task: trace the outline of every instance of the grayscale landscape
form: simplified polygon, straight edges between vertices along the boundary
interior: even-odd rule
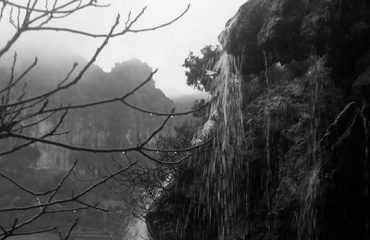
[[[364,240],[370,239],[370,16],[370,2],[365,0],[183,0],[0,0],[0,239],[19,240]]]

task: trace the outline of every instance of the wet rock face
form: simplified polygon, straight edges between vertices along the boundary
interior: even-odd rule
[[[223,32],[219,38],[222,45],[227,52],[242,59],[245,63],[242,72],[246,74],[255,73],[264,69],[263,51],[267,53],[269,63],[281,62],[282,64],[289,63],[293,60],[302,60],[313,54],[323,55],[327,53],[328,59],[327,65],[332,69],[332,78],[338,87],[349,91],[353,82],[366,68],[370,63],[370,48],[368,43],[370,39],[370,3],[365,0],[333,0],[329,1],[325,0],[251,0],[241,7],[235,17],[228,22],[227,26],[228,30]]]
[[[183,170],[177,173],[176,180],[171,188],[156,202],[156,206],[147,214],[146,219],[148,229],[152,238],[160,240],[170,240],[174,239],[181,240],[186,240],[190,239],[194,240],[213,239],[217,239],[217,229],[216,224],[209,224],[205,221],[206,209],[204,204],[194,203],[194,199],[198,198],[200,192],[198,190],[196,186],[196,169],[200,170],[200,165],[192,164],[192,166],[182,166]]]
[[[263,56],[257,44],[257,35],[263,25],[266,9],[265,5],[263,4],[264,0],[262,0],[262,4],[256,1],[250,1],[246,3],[240,8],[238,12],[234,17],[235,18],[230,19],[224,32],[219,36],[219,40],[227,52],[233,55],[239,55],[243,52],[243,57],[248,64],[249,68],[247,71],[250,73],[255,72],[259,72],[263,67]],[[246,53],[245,50],[249,50]]]
[[[349,91],[353,82],[370,65],[370,49],[369,45],[370,37],[370,2],[366,0],[346,0],[344,1],[332,1],[331,14],[331,32],[328,51],[329,58],[328,63],[332,69],[332,77],[338,87],[340,87]]]
[[[370,235],[367,226],[369,223],[369,198],[368,194],[369,180],[369,168],[368,166],[369,160],[366,152],[368,147],[366,138],[369,133],[364,124],[365,119],[354,103],[352,103],[347,106],[330,127],[328,131],[322,140],[322,144],[325,157],[322,162],[321,177],[321,182],[318,190],[320,193],[318,200],[318,220],[319,228],[318,233],[319,239],[369,239]]]
[[[299,0],[280,0],[278,1],[270,1],[267,3],[266,16],[264,19],[264,23],[257,36],[258,37],[257,42],[259,47],[265,51],[273,54],[274,61],[285,63],[293,59],[297,59],[302,58],[303,51],[296,51],[301,47],[302,43],[300,40],[301,35],[300,32],[300,27],[304,14],[305,7],[303,1]]]
[[[369,66],[366,71],[361,74],[356,80],[352,86],[354,93],[357,98],[357,99],[361,99],[365,101],[368,106],[370,103],[370,66]]]
[[[311,53],[311,47],[316,45],[318,38],[324,38],[322,25],[327,17],[327,13],[324,8],[325,1],[315,1],[315,3],[308,3],[302,0],[264,0],[260,1],[252,0],[243,5],[239,10],[235,17],[228,22],[227,27],[229,30],[220,35],[221,43],[226,51],[245,60],[245,74],[260,72],[264,67],[263,51],[267,52],[271,61],[274,62],[288,63],[294,59],[299,60],[308,57]],[[313,5],[319,5],[316,7],[322,11],[315,12]]]
[[[268,233],[281,240],[296,239],[298,230],[296,219],[306,195],[303,193],[307,187],[313,166],[311,154],[312,148],[312,139],[311,125],[315,119],[312,110],[316,76],[321,89],[317,100],[321,105],[318,110],[322,120],[322,125],[318,126],[319,132],[324,133],[326,127],[340,109],[340,93],[335,91],[330,83],[328,71],[324,66],[323,59],[314,59],[294,66],[272,66],[267,70],[270,77],[270,94],[266,90],[265,79],[263,73],[249,77],[243,87],[244,98],[243,105],[245,133],[245,144],[242,151],[245,152],[244,164],[238,171],[246,177],[239,179],[235,186],[237,195],[243,196],[239,201],[236,212],[230,221],[233,225],[228,239],[268,239]],[[203,170],[210,167],[209,160],[200,157],[195,159],[190,165],[191,178],[186,178],[180,175],[170,194],[164,197],[148,215],[147,222],[153,233],[154,239],[203,239],[217,239],[219,224],[215,221],[218,215],[210,214],[208,205],[213,204],[206,200],[198,201],[207,180],[202,178]],[[269,169],[266,163],[266,121],[265,114],[266,99],[268,99],[271,117],[270,134],[270,149],[271,165]],[[296,71],[298,65],[305,65],[305,73],[296,75],[302,71]],[[223,180],[214,175],[210,182]]]
[[[370,213],[369,182],[370,170],[369,165],[370,87],[370,19],[370,2],[365,0],[250,0],[241,7],[235,16],[227,24],[226,28],[219,38],[224,50],[242,63],[239,70],[242,75],[241,91],[243,96],[244,141],[243,152],[245,165],[239,166],[239,171],[248,177],[239,179],[235,186],[243,186],[234,192],[247,197],[239,199],[236,214],[230,216],[233,225],[227,238],[213,235],[221,227],[207,210],[211,203],[192,201],[200,195],[204,183],[195,181],[198,169],[210,167],[206,159],[196,157],[193,166],[193,180],[187,183],[190,191],[175,191],[159,204],[157,210],[150,213],[149,226],[161,218],[161,214],[172,215],[167,221],[174,223],[179,219],[168,206],[175,205],[184,209],[197,209],[205,214],[202,219],[209,227],[201,229],[196,228],[202,221],[194,221],[185,228],[189,235],[187,239],[236,239],[261,240],[268,239],[291,240],[320,240],[369,239]],[[196,218],[198,213],[187,211],[186,217]],[[180,203],[183,195],[187,201]],[[224,179],[215,177],[214,182]],[[155,239],[172,239],[164,237]]]

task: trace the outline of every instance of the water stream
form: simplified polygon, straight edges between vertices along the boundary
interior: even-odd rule
[[[144,221],[140,219],[136,219],[130,227],[127,233],[124,237],[123,239],[126,240],[148,240],[150,239],[145,221]]]
[[[219,239],[223,239],[230,234],[242,197],[245,201],[245,196],[241,196],[242,192],[237,184],[243,182],[240,180],[248,175],[244,172],[240,171],[245,164],[243,158],[244,129],[243,124],[241,84],[242,79],[238,69],[238,63],[236,59],[224,52],[221,56],[215,68],[219,73],[216,79],[212,90],[213,100],[209,119],[202,130],[200,135],[204,137],[212,135],[213,139],[212,153],[206,152],[200,153],[196,161],[200,161],[200,165],[203,171],[199,177],[198,183],[201,188],[199,195],[199,199],[194,199],[194,202],[204,202],[207,207],[206,214],[203,212],[201,217],[207,221],[209,225],[214,225],[218,226],[218,233]],[[198,133],[198,141],[200,139]]]

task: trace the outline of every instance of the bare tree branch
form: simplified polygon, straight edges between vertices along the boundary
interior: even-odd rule
[[[37,205],[33,205],[20,207],[4,208],[0,209],[0,212],[20,211],[48,207],[58,204],[61,204],[69,202],[74,202],[87,194],[99,186],[100,186],[105,183],[109,180],[125,171],[126,171],[137,164],[137,161],[132,164],[113,173],[106,177],[106,178],[102,179],[94,184],[93,184],[79,193],[69,198],[51,201],[43,203]],[[51,195],[55,197],[55,194]]]
[[[12,80],[6,87],[2,89],[0,89],[0,94],[11,89],[12,88],[28,74],[37,64],[37,59],[36,57],[34,61],[14,82]],[[14,62],[12,69],[12,77],[14,73],[14,67],[15,63]]]
[[[187,13],[190,8],[190,4],[189,4],[184,11],[175,18],[163,24],[148,28],[138,29],[134,29],[136,30],[131,29],[132,25],[137,22],[137,21],[144,13],[146,9],[146,7],[142,9],[142,10],[128,25],[127,23],[125,27],[122,31],[115,33],[113,33],[111,37],[116,37],[121,36],[127,33],[138,33],[152,31],[160,29],[168,26],[175,22],[181,18]],[[79,30],[72,29],[68,28],[50,27],[30,27],[26,29],[28,30],[26,31],[48,31],[67,32],[69,33],[81,35],[94,38],[103,38],[107,36],[106,34],[96,34]]]
[[[79,221],[79,218],[77,218],[72,225],[69,230],[67,234],[63,239],[61,238],[59,239],[63,240],[67,240],[70,236],[70,235],[75,227],[76,227]]]
[[[60,10],[58,9],[63,9],[67,7],[72,5],[72,4],[81,2],[81,0],[73,0],[63,5],[58,7],[53,6],[55,7],[49,11],[46,6],[45,9],[30,8],[29,6],[24,6],[10,1],[4,0],[0,0],[0,3],[18,8],[23,10],[35,12],[50,14],[67,14],[75,10],[79,10],[88,6],[95,7],[107,7],[110,5],[98,5],[93,3],[96,1],[90,0],[84,4],[78,4],[78,7],[75,7],[72,11],[71,9],[67,10]]]
[[[47,144],[75,151],[98,153],[109,153],[136,152],[158,164],[176,165],[192,156],[178,153],[188,153],[198,147],[177,150],[165,149],[153,149],[146,147],[164,128],[171,117],[189,114],[197,110],[180,113],[171,112],[167,113],[146,110],[129,104],[126,100],[151,80],[158,70],[153,71],[141,84],[121,96],[83,104],[59,106],[49,106],[49,99],[53,100],[53,96],[78,84],[87,71],[93,64],[112,38],[129,33],[137,33],[156,30],[167,26],[177,21],[188,12],[190,5],[179,15],[166,23],[151,27],[134,30],[134,26],[146,12],[146,6],[136,16],[128,15],[124,25],[120,26],[120,15],[117,16],[114,23],[107,33],[96,34],[69,28],[53,27],[53,20],[66,18],[87,8],[107,7],[107,5],[99,4],[97,0],[70,0],[62,1],[58,0],[50,1],[28,0],[24,5],[8,0],[0,0],[0,22],[5,13],[10,24],[15,28],[15,32],[0,49],[0,58],[9,51],[25,32],[36,31],[48,31],[67,32],[77,35],[104,39],[84,66],[77,72],[77,62],[72,67],[62,80],[52,89],[38,95],[27,95],[27,81],[26,77],[38,64],[37,58],[28,66],[18,74],[16,70],[17,65],[17,53],[14,54],[9,81],[0,88],[0,140],[14,139],[13,145],[10,149],[0,153],[0,157],[15,152],[32,144],[39,143]],[[138,183],[137,187],[132,185],[126,194],[132,196],[138,193],[136,187],[144,189],[149,187],[142,180],[147,175],[147,180],[154,176],[163,177],[161,173],[149,176],[150,172],[140,168],[134,169],[139,161],[120,162],[116,160],[117,171],[107,173],[103,178],[99,178],[92,184],[86,185],[84,189],[77,192],[72,191],[71,196],[64,196],[62,188],[70,178],[76,167],[77,161],[74,162],[72,166],[56,184],[52,184],[47,190],[40,191],[33,190],[14,178],[10,174],[0,173],[0,177],[35,201],[20,207],[8,207],[0,209],[0,213],[18,212],[27,213],[22,218],[14,217],[12,225],[8,226],[0,226],[0,239],[5,239],[12,236],[36,234],[55,231],[57,227],[52,227],[30,231],[25,231],[27,227],[34,223],[45,215],[80,211],[91,209],[103,212],[110,211],[101,207],[96,202],[92,203],[86,200],[86,196],[94,190],[112,180],[125,184],[131,181]],[[142,113],[165,117],[159,126],[143,141],[135,147],[104,149],[74,146],[55,140],[59,136],[69,133],[60,129],[69,111],[118,102]],[[40,136],[31,136],[30,130],[40,124],[51,119],[56,120],[56,124]],[[170,153],[183,158],[176,161],[163,161],[156,158],[157,152]],[[64,237],[60,234],[60,239],[68,239],[78,223],[77,218]],[[161,180],[153,178],[153,183],[161,189]],[[146,200],[147,196],[155,197],[155,190],[141,197]],[[136,208],[143,208],[145,200],[137,204]],[[122,155],[128,159],[127,154]],[[19,84],[24,80],[24,85]]]
[[[114,30],[118,25],[119,23],[120,15],[118,15],[115,23],[112,27],[110,31],[103,42],[100,46],[95,52],[93,56],[90,60],[83,68],[79,73],[74,79],[74,80],[69,83],[62,86],[60,86],[56,88],[55,89],[40,95],[24,100],[20,102],[5,104],[0,105],[0,108],[4,108],[11,107],[16,105],[23,104],[35,101],[52,95],[60,91],[67,89],[73,85],[77,84],[82,77],[90,67],[96,60],[98,56],[108,43]]]

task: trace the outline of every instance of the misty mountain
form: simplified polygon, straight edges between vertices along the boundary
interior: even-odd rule
[[[153,162],[136,153],[99,154],[76,152],[54,146],[39,143],[35,143],[11,154],[0,157],[1,172],[15,179],[20,183],[37,191],[43,191],[49,187],[56,185],[65,172],[70,169],[75,159],[79,160],[76,170],[77,174],[68,179],[59,196],[69,196],[71,189],[77,190],[86,187],[90,182],[82,179],[93,179],[107,172],[116,171],[117,167],[112,162],[113,157],[119,160],[140,160],[139,165],[153,166]],[[93,148],[118,148],[134,146],[148,138],[162,123],[165,118],[143,113],[133,109],[119,102],[70,111],[57,132],[70,132],[68,134],[47,138],[56,141],[75,146],[81,146]],[[153,68],[137,59],[115,64],[110,72],[105,72],[98,66],[92,65],[82,78],[79,83],[50,97],[48,108],[54,107],[89,103],[121,96],[133,90],[150,76]],[[11,96],[16,97],[21,91],[24,83],[27,82],[25,99],[44,93],[55,88],[66,76],[76,61],[78,66],[67,82],[72,80],[88,61],[81,57],[67,51],[43,51],[37,52],[35,48],[28,51],[19,51],[15,68],[15,75],[16,79],[34,61],[34,55],[38,55],[38,65],[11,91]],[[174,107],[173,102],[165,96],[163,92],[155,87],[155,81],[152,79],[126,100],[132,105],[155,112],[170,112]],[[99,229],[103,231],[116,232],[121,226],[107,216],[94,211],[85,211],[79,215],[81,220],[80,226],[85,229]],[[19,191],[6,181],[1,178],[0,205],[12,207],[33,204],[31,197]],[[99,188],[88,196],[89,200],[93,202],[99,202],[106,208],[117,208],[129,212],[130,207],[125,205],[121,198],[126,196],[121,196],[110,190]],[[57,125],[61,114],[57,114],[22,133],[34,137],[40,137]],[[62,226],[67,226],[74,221],[75,215],[73,212],[63,215],[46,217],[35,224],[41,227],[51,222],[55,222]],[[9,54],[6,60],[2,59],[0,67],[0,89],[9,82],[12,59]],[[166,127],[148,145],[154,145],[157,137],[173,135],[174,126],[182,122],[180,118],[175,117],[170,119]],[[16,142],[11,139],[1,139],[0,144],[1,152],[11,149]],[[3,215],[0,224],[4,224],[12,215]],[[108,184],[107,188],[114,188]]]
[[[106,105],[70,111],[59,131],[61,132],[68,131],[72,134],[49,138],[53,140],[79,146],[102,148],[126,147],[135,145],[139,142],[145,140],[162,122],[165,118],[139,112],[121,103],[106,104]],[[116,64],[108,74],[95,65],[90,68],[78,84],[49,98],[51,106],[87,103],[123,95],[132,90],[149,76],[153,69],[149,65],[138,60],[135,59]],[[83,154],[44,144],[36,143],[25,152],[33,149],[32,159],[27,158],[31,155],[23,154],[17,154],[18,160],[28,163],[30,168],[41,169],[47,169],[55,171],[63,171],[69,168],[75,158],[82,160],[83,165],[102,164],[101,157],[93,154]],[[88,62],[77,55],[70,54],[68,63],[68,56],[63,55],[59,62],[57,57],[49,56],[47,62],[40,60],[40,62],[26,78],[28,85],[26,91],[28,96],[34,96],[52,89],[66,76],[75,59],[79,59],[80,66]],[[157,112],[170,112],[174,106],[172,101],[165,96],[163,92],[155,87],[155,83],[152,78],[150,81],[127,99],[130,104],[145,109]],[[59,117],[55,117],[40,123],[28,132],[33,136],[40,136],[57,124]],[[160,135],[171,135],[173,127],[181,120],[172,118]],[[18,76],[29,63],[29,58],[19,59],[16,70]],[[0,71],[0,81],[3,85],[8,81],[9,69],[3,66]],[[12,159],[13,155],[10,155],[0,160]],[[4,145],[10,146],[11,141]]]

